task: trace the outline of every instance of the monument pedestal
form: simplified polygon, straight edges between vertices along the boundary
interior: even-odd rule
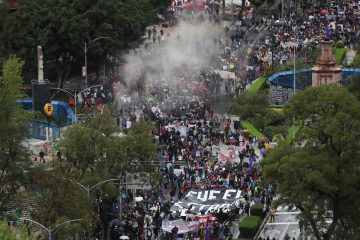
[[[337,65],[335,56],[332,52],[332,41],[321,41],[321,51],[322,49],[320,56],[318,57],[316,61],[316,65],[312,68],[312,86],[317,86],[321,85],[334,84],[340,85],[340,82],[342,78],[341,71],[342,73],[342,69]]]

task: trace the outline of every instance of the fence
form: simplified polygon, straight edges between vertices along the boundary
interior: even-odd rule
[[[27,127],[28,127],[27,136],[29,138],[39,139],[42,140],[52,142],[56,140],[62,139],[66,130],[69,125],[58,125],[48,122],[40,120],[32,119],[26,119],[24,122]]]

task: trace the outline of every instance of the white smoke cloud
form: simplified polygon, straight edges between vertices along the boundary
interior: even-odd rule
[[[130,54],[125,57],[127,64],[124,70],[123,79],[128,87],[136,83],[143,73],[147,85],[157,85],[161,82],[173,86],[181,81],[185,84],[180,87],[187,87],[188,82],[196,79],[200,74],[201,70],[209,68],[211,56],[219,55],[219,47],[214,40],[218,38],[224,29],[217,24],[212,23],[205,21],[200,23],[198,22],[181,21],[169,34],[171,35],[164,34],[165,40],[159,44],[157,40],[154,44],[150,43],[149,49],[141,49],[141,54]],[[160,28],[158,26],[157,33],[159,35]]]

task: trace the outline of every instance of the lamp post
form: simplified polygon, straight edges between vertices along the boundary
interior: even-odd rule
[[[68,180],[72,182],[73,182],[79,186],[84,190],[85,190],[88,198],[90,198],[90,194],[92,190],[98,187],[103,184],[107,183],[108,182],[115,181],[119,181],[119,179],[110,179],[101,181],[90,187],[89,186],[85,186],[82,184],[73,180],[69,179],[66,180]]]
[[[69,91],[65,89],[59,88],[52,88],[50,89],[62,91],[63,92],[74,98],[74,109],[75,119],[75,123],[77,123],[77,97],[84,92],[89,89],[96,88],[96,87],[100,87],[102,85],[95,85],[88,87],[84,89],[77,93],[78,92],[72,93]]]
[[[65,179],[70,181],[76,184],[85,191],[88,199],[90,199],[90,194],[92,190],[98,187],[103,184],[114,181],[122,181],[119,179],[110,179],[101,181],[90,187],[89,186],[85,186],[82,184],[73,180],[65,178]],[[119,207],[119,216],[121,219],[122,213],[122,206],[121,195],[120,193],[119,202],[120,206]],[[90,231],[89,234],[90,236]],[[121,182],[120,183],[121,185]]]
[[[35,224],[40,227],[44,230],[45,230],[47,234],[48,240],[52,240],[52,235],[56,233],[59,230],[66,224],[69,223],[81,221],[84,221],[84,219],[77,219],[66,221],[56,226],[52,229],[50,227],[48,228],[38,222],[35,221],[31,219],[25,218],[19,218],[19,220],[27,221]]]
[[[295,97],[296,91],[296,25],[293,29],[294,33],[294,43],[293,50],[294,54],[293,61],[293,94]],[[293,114],[293,135],[292,133],[294,148],[295,146],[295,114]]]
[[[97,37],[97,38],[90,40],[92,41],[86,42],[84,43],[84,47],[83,45],[82,47],[84,51],[85,63],[85,67],[84,72],[86,85],[86,87],[88,83],[87,74],[87,52],[90,47],[97,41],[101,39],[107,39],[111,37]]]

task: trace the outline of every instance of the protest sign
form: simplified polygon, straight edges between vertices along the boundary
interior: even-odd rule
[[[182,199],[177,202],[171,207],[171,211],[176,211],[185,212],[189,210],[194,213],[199,213],[204,212],[202,213],[208,214],[213,212],[217,212],[221,210],[226,213],[234,206],[236,206],[237,203],[246,193],[241,190],[233,189],[221,189],[217,190],[192,190],[188,192],[184,199]]]

